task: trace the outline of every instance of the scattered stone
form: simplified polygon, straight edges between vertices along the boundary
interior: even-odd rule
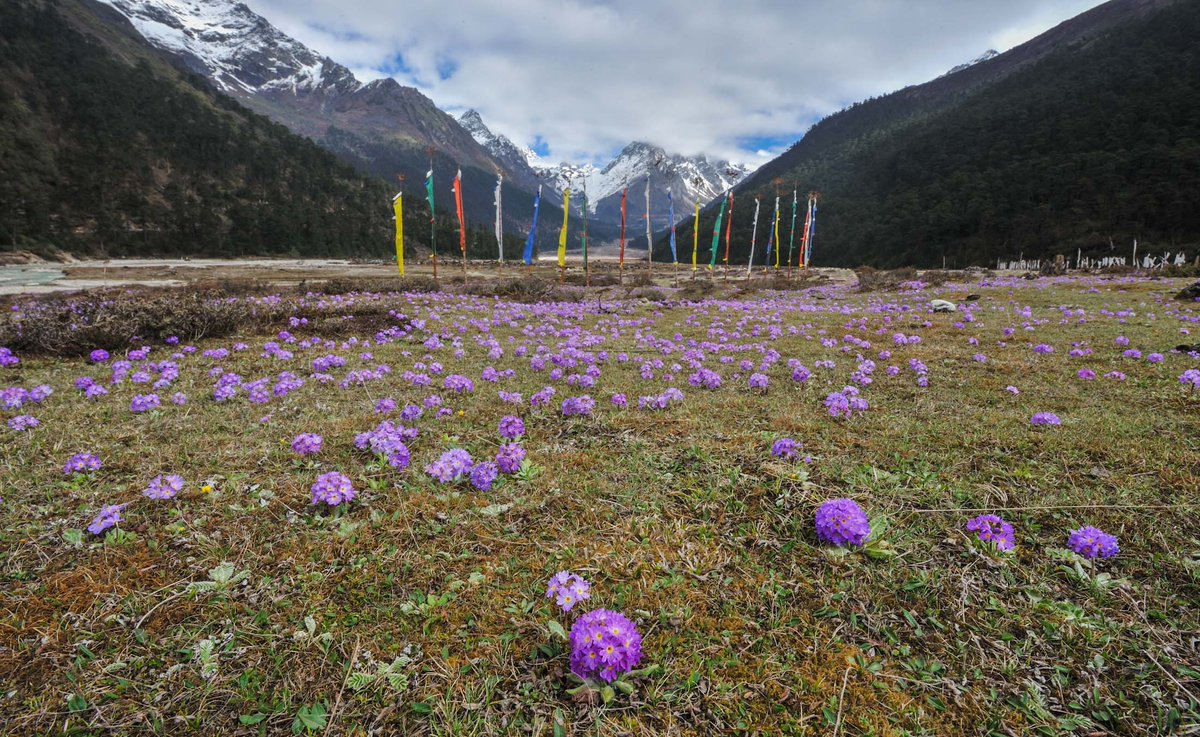
[[[969,294],[965,297],[965,301],[970,302],[977,301],[982,298],[980,294]]]
[[[938,299],[934,300],[930,301],[929,305],[935,313],[957,312],[957,306],[953,303],[946,300]]]
[[[1176,296],[1176,299],[1188,301],[1200,299],[1200,280],[1182,289]]]

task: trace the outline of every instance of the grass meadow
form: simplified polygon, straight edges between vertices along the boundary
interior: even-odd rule
[[[845,285],[774,291],[711,285],[709,298],[663,290],[560,290],[561,300],[527,303],[454,292],[359,292],[195,297],[244,309],[249,316],[217,337],[205,321],[109,348],[108,361],[89,361],[89,331],[106,307],[18,299],[3,318],[17,364],[0,369],[0,388],[53,389],[38,401],[11,391],[0,427],[0,728],[4,735],[409,735],[1162,735],[1200,732],[1200,391],[1181,376],[1200,367],[1200,344],[1200,305],[1172,299],[1182,281],[1095,276],[1031,279],[1002,278],[865,293]],[[565,634],[582,613],[598,607],[624,613],[642,635],[640,671],[611,688],[576,687]],[[481,492],[465,479],[442,484],[424,470],[450,448],[488,461],[505,442],[496,428],[510,414],[523,419],[525,464]],[[813,532],[816,507],[832,498],[853,498],[871,519],[867,546],[825,546]],[[406,469],[354,444],[383,420],[408,428]],[[565,614],[545,595],[547,579],[565,569],[591,583],[591,598]],[[1119,554],[1090,561],[1067,549],[1069,532],[1087,524],[1117,536]],[[964,524],[985,511],[1002,516],[1015,530],[1012,552],[978,541]],[[358,496],[333,508],[310,503],[316,477],[335,470],[349,478]],[[834,418],[824,400],[851,385],[870,407]],[[166,473],[184,480],[173,499],[147,499],[142,490]],[[95,535],[87,529],[104,506],[124,504],[120,522]],[[101,469],[68,475],[62,466],[79,452],[97,456]],[[290,445],[300,432],[323,436],[321,452],[300,456]],[[54,355],[38,351],[32,329],[64,331]],[[662,410],[637,406],[673,386],[684,394]],[[802,444],[794,459],[772,457],[772,443],[786,437]],[[588,394],[591,414],[562,415],[562,401]],[[721,376],[716,390],[688,383],[701,366]],[[75,386],[81,376],[108,390],[91,398]],[[153,391],[160,405],[135,413],[130,404]],[[955,301],[957,313],[932,313],[933,298]],[[1033,426],[1032,415],[1054,412],[1061,425]],[[446,388],[450,375],[470,378],[471,391]],[[36,417],[37,427],[12,429],[15,417]],[[214,400],[215,386],[233,387],[230,398]],[[113,291],[105,302],[141,299]],[[408,404],[423,415],[399,419]]]

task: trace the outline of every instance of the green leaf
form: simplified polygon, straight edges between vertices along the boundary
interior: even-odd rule
[[[252,714],[244,714],[239,716],[239,722],[243,725],[254,725],[258,724],[267,718],[267,714],[260,712]]]
[[[421,702],[416,702],[411,705],[411,710],[415,713],[423,715],[427,715],[432,713],[432,707],[428,704]]]
[[[86,700],[81,694],[72,694],[67,703],[69,709],[72,713],[76,713],[84,711],[88,705]]]
[[[600,691],[602,699],[605,704],[611,703],[615,698],[615,690],[610,686],[607,685],[602,687]]]
[[[563,640],[567,640],[567,634],[563,626],[556,620],[549,620],[547,623],[547,627],[551,634],[556,636]]]
[[[363,672],[359,672],[351,675],[347,681],[348,687],[355,691],[360,691],[373,683],[375,679],[374,675]]]
[[[291,726],[292,734],[298,734],[303,730],[312,731],[325,728],[327,717],[325,706],[319,703],[314,705],[301,707],[298,711]]]
[[[613,684],[618,690],[627,695],[632,695],[635,690],[634,686],[630,683],[624,680],[616,680]]]

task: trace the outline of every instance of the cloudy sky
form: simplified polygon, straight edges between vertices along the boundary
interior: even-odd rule
[[[448,112],[477,108],[491,128],[553,160],[605,162],[630,140],[646,140],[682,154],[707,153],[755,165],[784,149],[818,119],[851,103],[929,79],[992,48],[1004,51],[1099,3],[1095,0],[736,0],[720,3],[703,0],[247,0],[247,4],[287,33],[354,70],[363,81],[388,76],[421,90]]]

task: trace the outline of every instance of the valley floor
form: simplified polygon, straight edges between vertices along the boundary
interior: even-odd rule
[[[1188,380],[1200,357],[1171,349],[1200,341],[1200,305],[1172,300],[1180,281],[1098,276],[1026,280],[997,275],[983,281],[867,294],[835,282],[804,290],[752,292],[722,285],[700,302],[649,295],[528,304],[450,293],[233,296],[256,315],[255,324],[220,338],[145,341],[102,362],[16,353],[20,363],[0,371],[0,598],[0,722],[4,735],[83,734],[979,735],[1193,734],[1200,730],[1200,388]],[[595,607],[624,612],[642,633],[645,669],[609,702],[573,689],[563,631]],[[497,456],[502,417],[522,417],[527,465],[481,492],[465,479],[442,484],[424,470],[448,449],[465,448],[477,462]],[[863,506],[873,530],[865,548],[830,548],[814,534],[814,512],[824,500],[847,497]],[[356,437],[386,420],[408,428],[406,469],[356,447]],[[545,596],[547,579],[564,569],[588,579],[592,596],[564,615]],[[1118,555],[1089,561],[1066,549],[1071,530],[1092,524],[1118,537]],[[965,523],[985,511],[1003,516],[1015,529],[1015,549],[1007,554],[977,540]],[[347,475],[358,497],[331,510],[311,505],[313,482],[330,471]],[[831,417],[826,398],[851,386],[869,406],[850,417]],[[22,300],[0,320],[33,321],[57,306]],[[182,477],[172,499],[143,495],[157,475]],[[119,524],[92,535],[87,529],[106,505],[122,505]],[[97,456],[101,469],[67,476],[63,465],[80,452]],[[323,436],[320,452],[301,456],[291,446],[300,432]],[[787,437],[802,444],[795,459],[772,457],[773,443]],[[563,416],[564,399],[591,396],[591,412]],[[936,315],[926,305],[936,297],[956,302],[958,312]],[[1031,425],[1035,413],[1055,413],[1061,425]],[[30,430],[11,429],[21,415],[39,420]]]

